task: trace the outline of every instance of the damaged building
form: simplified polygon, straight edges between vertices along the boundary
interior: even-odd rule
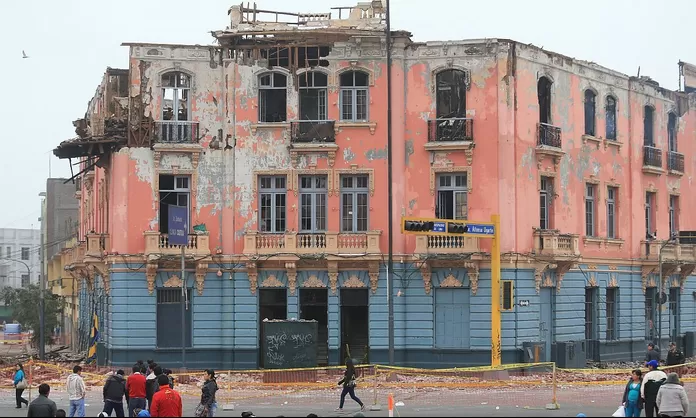
[[[72,162],[80,191],[80,243],[63,251],[79,300],[79,330],[89,334],[91,314],[96,311],[101,323],[100,362],[124,367],[143,357],[178,368],[185,343],[187,368],[265,368],[260,348],[263,319],[317,319],[319,364],[342,364],[348,346],[354,358],[380,363],[388,361],[387,248],[390,229],[394,240],[395,359],[398,365],[445,367],[488,364],[491,354],[490,243],[482,239],[400,234],[401,215],[487,221],[495,213],[501,214],[502,280],[502,361],[548,361],[562,343],[582,342],[577,351],[591,360],[642,360],[646,341],[693,338],[696,283],[690,276],[696,266],[696,240],[667,238],[696,229],[696,220],[680,213],[695,197],[691,180],[695,168],[696,96],[664,89],[649,78],[628,76],[604,67],[506,39],[414,43],[409,32],[393,30],[391,46],[386,43],[383,4],[377,0],[323,13],[290,13],[235,6],[229,10],[230,27],[213,32],[214,46],[129,43],[128,69],[108,69],[84,117],[74,122],[77,136],[60,144],[53,153]],[[184,277],[180,273],[181,246],[169,244],[169,207],[186,206],[189,230]],[[392,77],[393,188],[394,224],[388,225],[387,75]],[[182,285],[187,288],[185,313],[181,314]],[[392,72],[387,71],[387,48],[393,56]]]

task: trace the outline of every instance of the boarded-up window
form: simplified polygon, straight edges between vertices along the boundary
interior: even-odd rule
[[[181,311],[184,307],[182,303],[182,288],[167,288],[163,289],[157,289],[157,325],[157,348],[181,348],[182,344],[182,333],[183,329]],[[187,289],[187,309],[185,309],[186,343],[187,348],[192,346],[192,307],[191,298],[192,294],[191,289]]]

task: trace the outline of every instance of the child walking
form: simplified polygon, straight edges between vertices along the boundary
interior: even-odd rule
[[[355,394],[354,390],[356,385],[356,372],[353,363],[352,359],[346,359],[346,368],[344,376],[338,383],[339,386],[343,384],[343,388],[340,399],[340,405],[335,411],[342,411],[344,404],[346,395],[349,394],[352,399],[360,405],[362,411],[365,409],[364,405],[361,401]]]

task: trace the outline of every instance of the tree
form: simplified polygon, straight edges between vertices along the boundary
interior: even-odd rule
[[[13,310],[13,319],[20,323],[24,329],[34,331],[32,338],[32,346],[38,346],[40,335],[40,316],[39,312],[40,308],[40,290],[38,285],[30,285],[24,288],[16,288],[6,287],[0,291],[0,299]],[[45,289],[44,293],[45,315],[44,332],[45,344],[50,344],[52,331],[58,324],[60,315],[63,309],[63,302],[61,298]]]

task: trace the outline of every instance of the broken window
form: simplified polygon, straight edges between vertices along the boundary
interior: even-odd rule
[[[466,73],[460,70],[452,69],[439,72],[436,76],[436,115],[437,119],[466,118]]]
[[[654,109],[650,106],[644,106],[644,146],[653,146],[654,144],[653,129]]]
[[[169,206],[179,206],[187,208],[187,218],[186,225],[190,225],[189,221],[190,217],[190,177],[184,176],[165,175],[161,174],[159,177],[159,217],[160,233],[165,234],[169,232],[168,224],[169,216]]]
[[[613,140],[617,140],[617,111],[616,100],[613,96],[608,96],[606,100],[606,139]]]
[[[550,79],[546,77],[541,77],[538,82],[537,88],[539,109],[539,119],[540,123],[545,124],[551,124],[551,91],[552,83]]]
[[[167,121],[186,121],[190,120],[190,96],[191,78],[186,74],[182,72],[168,72],[162,76],[162,120]]]
[[[319,175],[315,176],[302,176],[299,178],[300,182],[300,204],[301,208],[300,215],[300,230],[303,232],[325,232],[327,226],[326,222],[327,212],[327,199],[328,191],[327,184],[328,178],[324,175]]]
[[[269,233],[284,233],[286,230],[286,176],[263,176],[259,178],[260,189],[259,192],[259,231]]]
[[[300,68],[328,67],[330,62],[326,59],[330,53],[330,47],[326,46],[299,46],[295,47],[281,46],[257,50],[244,50],[244,58],[249,58],[253,55],[266,60],[268,68],[279,67],[285,68],[289,70]]]
[[[301,120],[316,121],[323,121],[327,120],[327,88],[328,84],[327,75],[321,72],[306,72],[298,76],[299,82],[299,111]]]
[[[589,89],[585,91],[584,105],[585,121],[585,135],[595,136],[595,100],[596,94],[591,90]]]
[[[453,174],[440,174],[437,178],[437,192],[436,217],[441,219],[466,220],[468,216],[468,209],[467,200],[468,196],[467,181],[467,173],[455,173]]]
[[[259,78],[259,122],[285,122],[287,117],[287,77],[283,74],[274,72],[261,75]]]
[[[670,152],[678,152],[677,143],[677,118],[674,113],[670,112],[668,115],[668,143]]]
[[[341,74],[340,79],[340,87],[341,93],[340,97],[341,105],[341,120],[350,121],[368,121],[368,93],[369,75],[361,71],[348,71]]]
[[[366,232],[368,228],[368,187],[369,179],[367,175],[346,175],[341,177],[341,232],[352,233],[357,233]]]

